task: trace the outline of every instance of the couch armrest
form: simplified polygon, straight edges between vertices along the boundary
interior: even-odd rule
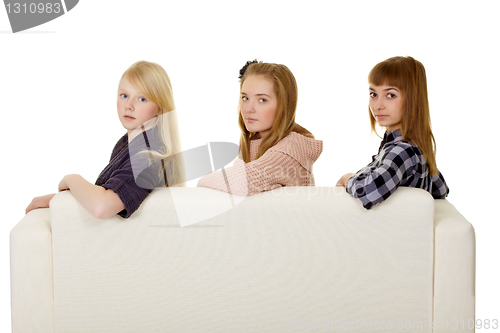
[[[28,213],[12,230],[10,234],[11,282],[12,331],[16,333],[24,332],[29,333],[41,333],[54,332],[53,276],[52,271],[52,241],[49,214],[49,209],[37,209]]]
[[[475,234],[472,225],[457,211],[455,207],[446,200],[435,200],[435,248],[434,303],[434,318],[435,332],[449,332],[452,328],[454,332],[461,331],[474,332],[475,304]]]

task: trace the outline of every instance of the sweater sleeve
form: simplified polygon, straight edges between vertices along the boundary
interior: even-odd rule
[[[143,200],[147,197],[154,187],[149,182],[149,178],[148,174],[142,173],[138,178],[140,181],[139,186],[134,178],[130,161],[122,165],[112,173],[111,177],[102,185],[104,188],[113,190],[118,195],[126,208],[117,214],[124,218],[130,217],[139,207]]]
[[[406,179],[413,173],[417,165],[417,157],[411,146],[406,146],[396,145],[384,153],[380,162],[371,164],[361,170],[348,180],[346,187],[346,191],[355,198],[359,199],[362,203],[364,208],[369,209],[387,199],[401,184]]]
[[[296,159],[285,153],[278,151],[269,150],[258,159],[249,163],[245,163],[241,160],[236,160],[233,166],[226,169],[213,172],[201,178],[198,183],[197,187],[206,187],[242,196],[249,196],[284,186],[314,185],[311,174]]]

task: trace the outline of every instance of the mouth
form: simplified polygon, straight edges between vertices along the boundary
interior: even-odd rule
[[[374,116],[378,119],[384,119],[388,116],[386,115],[376,115]]]
[[[125,115],[124,118],[128,120],[135,120],[135,118],[131,116],[127,115]]]
[[[246,117],[247,122],[250,123],[256,122],[258,120],[248,117]]]

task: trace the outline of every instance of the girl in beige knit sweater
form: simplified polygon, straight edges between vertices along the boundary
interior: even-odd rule
[[[243,196],[256,194],[284,186],[314,186],[314,180],[312,166],[322,152],[322,141],[316,140],[310,132],[295,122],[295,117],[297,101],[297,86],[294,76],[286,66],[278,64],[258,62],[256,60],[249,62],[240,70],[240,86],[239,125],[241,130],[239,159],[237,159],[232,167],[210,173],[200,179],[197,186],[211,188]]]

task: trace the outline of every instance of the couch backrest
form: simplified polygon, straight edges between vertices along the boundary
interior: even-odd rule
[[[420,189],[401,188],[385,202],[369,211],[338,187],[288,187],[244,198],[204,188],[187,188],[155,189],[138,210],[127,220],[117,217],[104,221],[96,219],[86,212],[69,192],[60,193],[51,201],[51,220],[53,237],[55,319],[57,332],[124,332],[281,332],[310,328],[369,331],[399,327],[408,331],[429,332],[428,327],[432,320],[433,228],[434,201],[428,193]],[[198,220],[184,227],[180,227],[181,220],[192,222]]]

